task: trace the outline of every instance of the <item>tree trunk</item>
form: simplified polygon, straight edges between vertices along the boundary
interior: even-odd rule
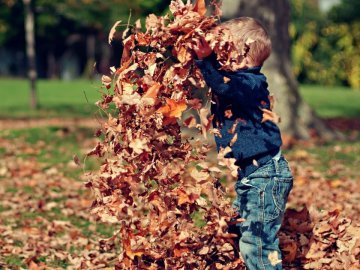
[[[58,78],[58,68],[57,63],[53,50],[51,49],[47,54],[47,78],[54,79]]]
[[[25,9],[25,21],[26,43],[26,48],[28,67],[28,76],[30,83],[30,105],[32,109],[36,109],[38,104],[37,105],[36,86],[36,81],[37,77],[36,66],[35,42],[34,23],[34,14],[33,9],[31,4],[31,0],[23,0],[24,5]]]
[[[107,74],[109,73],[110,63],[111,57],[112,57],[110,48],[107,43],[102,43],[101,50],[101,57],[98,68],[98,72],[101,74]]]
[[[275,96],[275,110],[281,117],[280,127],[285,134],[292,137],[304,139],[310,138],[314,133],[325,139],[333,139],[339,137],[340,135],[329,129],[306,103],[304,102],[299,94],[297,82],[291,68],[290,51],[290,39],[288,30],[290,19],[290,6],[288,0],[254,0],[250,1],[244,0],[223,0],[224,10],[224,17],[227,19],[243,16],[253,17],[259,20],[269,32],[272,42],[272,53],[269,59],[265,63],[263,70],[268,79],[269,89]]]
[[[94,77],[94,64],[97,64],[95,63],[96,43],[96,38],[94,34],[88,34],[86,40],[86,46],[87,60],[84,73],[84,77],[91,79],[95,78]]]

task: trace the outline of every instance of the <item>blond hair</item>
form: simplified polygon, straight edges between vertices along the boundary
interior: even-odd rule
[[[271,50],[271,41],[269,36],[267,32],[260,22],[253,18],[249,17],[238,17],[240,18],[233,19],[220,24],[219,27],[223,27],[229,29],[233,39],[235,46],[239,52],[243,52],[246,44],[248,47],[248,51],[247,49],[246,55],[251,63],[251,64],[255,66],[259,66],[263,65],[264,61],[270,56]]]

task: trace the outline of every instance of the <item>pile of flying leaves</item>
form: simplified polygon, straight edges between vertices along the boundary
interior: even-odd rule
[[[209,41],[210,45],[225,69],[230,69],[239,57],[232,48],[233,44],[227,31],[223,29],[221,42],[211,31],[216,25],[220,10],[218,4],[214,2],[215,11],[213,16],[204,16],[206,12],[205,1],[198,1],[194,5],[177,0],[170,3],[171,15],[161,16],[149,15],[146,20],[146,32],[141,32],[141,25],[139,21],[131,28],[127,28],[122,36],[124,49],[120,67],[111,69],[113,77],[103,76],[102,80],[107,92],[98,103],[99,107],[108,114],[108,118],[96,134],[101,138],[96,146],[88,155],[95,155],[104,160],[98,172],[89,175],[86,186],[94,191],[96,197],[91,211],[103,221],[119,224],[119,229],[112,238],[102,243],[111,247],[111,241],[121,238],[121,251],[116,265],[117,269],[238,269],[242,265],[231,234],[227,233],[228,227],[235,214],[216,175],[220,172],[218,168],[208,166],[204,159],[210,146],[198,139],[190,142],[181,138],[179,123],[182,115],[188,108],[199,113],[200,123],[192,115],[182,123],[185,127],[196,128],[204,134],[209,130],[211,119],[208,115],[209,109],[200,99],[194,98],[192,93],[205,86],[201,73],[194,64],[194,53],[191,47],[202,37]],[[109,43],[113,39],[115,29],[121,22],[117,22],[110,32]]]

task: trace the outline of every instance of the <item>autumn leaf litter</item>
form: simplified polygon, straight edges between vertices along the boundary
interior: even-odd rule
[[[220,152],[220,165],[230,168],[226,170],[213,161],[205,160],[213,146],[197,136],[191,141],[180,136],[180,125],[191,127],[204,135],[210,130],[211,116],[205,104],[193,97],[193,92],[205,86],[200,72],[193,63],[194,57],[191,46],[196,39],[203,37],[209,41],[224,69],[230,69],[235,66],[239,55],[234,55],[229,34],[224,31],[220,40],[211,30],[216,24],[220,9],[215,5],[216,15],[205,16],[206,8],[203,1],[197,1],[194,7],[190,2],[172,1],[170,7],[172,17],[149,15],[146,21],[146,32],[141,32],[138,24],[124,33],[124,51],[120,68],[111,68],[112,76],[103,76],[104,93],[97,105],[109,115],[96,134],[101,137],[87,155],[98,157],[101,162],[100,170],[86,174],[86,187],[93,191],[91,214],[88,208],[91,202],[87,194],[77,192],[84,188],[82,184],[64,176],[56,167],[49,168],[33,159],[25,160],[16,156],[10,142],[3,138],[0,142],[8,154],[0,163],[1,185],[0,189],[1,205],[5,210],[1,211],[0,266],[9,263],[3,259],[16,255],[31,269],[49,269],[48,261],[66,261],[68,269],[104,269],[113,261],[116,269],[245,269],[232,235],[226,231],[234,215],[228,194],[233,195],[232,184],[225,187],[219,181],[225,175],[233,181],[229,175],[237,170],[231,159],[221,158],[229,149],[224,149]],[[350,191],[359,190],[358,180],[344,179],[335,186],[316,171],[309,156],[302,156],[303,162],[291,162],[295,178],[295,186],[288,203],[295,208],[286,212],[280,236],[284,259],[285,269],[359,269],[360,240],[359,235],[359,198]],[[117,228],[110,238],[101,240],[100,244],[68,220],[58,220],[50,214],[57,211],[70,219],[76,217],[84,221],[95,222],[94,218],[113,224]],[[182,122],[181,117],[188,108],[197,113]],[[18,219],[26,213],[44,213],[33,218]],[[120,22],[116,22],[108,37],[110,43]],[[26,143],[19,140],[20,150],[31,151]],[[34,192],[23,192],[23,186],[30,186]],[[264,111],[270,121],[277,117]],[[80,164],[79,158],[74,156],[75,163]],[[13,187],[15,192],[7,192]],[[297,160],[296,155],[289,159]],[[329,210],[319,212],[320,208]],[[44,262],[43,257],[50,258]],[[305,205],[309,208],[298,208]]]

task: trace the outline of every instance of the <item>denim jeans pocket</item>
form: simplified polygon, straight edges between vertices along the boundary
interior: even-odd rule
[[[292,188],[293,184],[293,178],[291,177],[284,177],[282,178],[276,177],[273,178],[274,183],[273,185],[272,194],[274,202],[276,208],[279,213],[283,213],[284,212],[288,196]]]
[[[278,168],[282,175],[282,177],[290,178],[292,177],[292,173],[291,169],[289,165],[289,163],[285,158],[284,156],[281,156],[280,161],[279,159],[278,164],[279,168]]]

